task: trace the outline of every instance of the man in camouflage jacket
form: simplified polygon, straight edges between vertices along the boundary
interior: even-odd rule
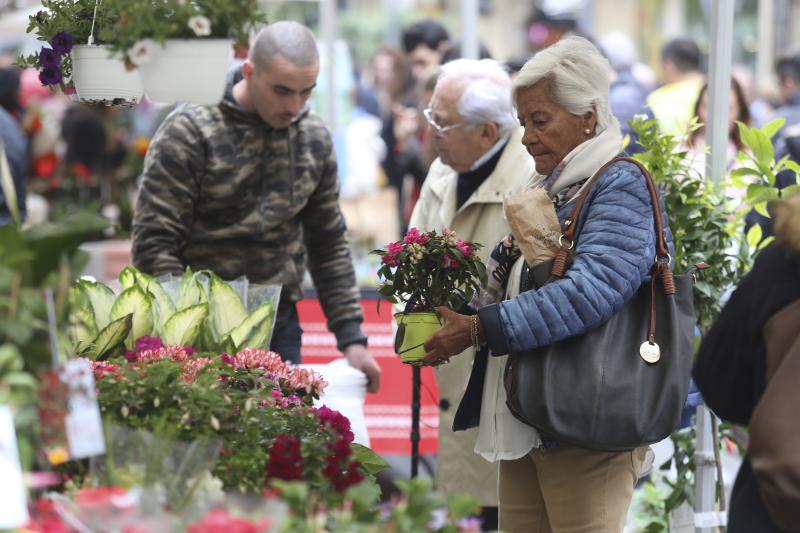
[[[283,285],[271,348],[290,361],[299,362],[301,332],[295,303],[302,298],[301,285],[307,263],[322,306],[338,345],[353,366],[367,373],[370,390],[377,390],[381,370],[366,350],[366,338],[359,327],[363,317],[346,235],[346,225],[338,204],[339,187],[336,162],[330,134],[321,119],[305,107],[319,72],[318,52],[311,31],[296,22],[276,22],[260,32],[240,73],[236,74],[222,102],[216,106],[181,105],[168,116],[153,139],[146,158],[133,227],[133,261],[138,268],[155,275],[181,272],[187,265],[194,269],[210,269],[228,281],[245,274],[252,283]]]

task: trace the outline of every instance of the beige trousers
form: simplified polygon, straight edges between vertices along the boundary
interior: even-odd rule
[[[537,448],[518,460],[501,461],[499,483],[499,528],[506,533],[621,533],[647,447],[625,452],[601,452],[566,446],[547,449]]]

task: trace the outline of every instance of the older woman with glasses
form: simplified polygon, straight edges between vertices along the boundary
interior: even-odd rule
[[[655,241],[652,208],[644,176],[636,165],[619,160],[604,168],[623,149],[619,124],[609,110],[610,64],[589,41],[571,36],[536,54],[526,63],[513,83],[512,94],[524,133],[521,140],[542,179],[535,183],[551,197],[558,220],[563,224],[591,175],[598,174],[586,197],[577,228],[573,259],[565,275],[536,289],[520,292],[529,269],[511,234],[492,251],[489,280],[503,300],[483,306],[475,315],[462,315],[444,307],[439,309],[446,323],[426,344],[426,362],[436,365],[447,361],[470,346],[487,346],[492,356],[482,365],[476,357],[465,398],[478,398],[477,405],[464,400],[456,416],[456,425],[480,424],[475,450],[487,459],[500,462],[499,495],[499,528],[508,532],[621,532],[646,448],[609,453],[580,448],[559,442],[516,419],[507,408],[503,374],[507,354],[524,352],[584,333],[610,319],[647,279],[654,260]],[[433,115],[442,128],[455,123]],[[563,390],[564,395],[581,395],[581,390]],[[486,375],[475,375],[482,368]]]

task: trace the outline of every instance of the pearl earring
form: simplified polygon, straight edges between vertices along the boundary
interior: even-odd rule
[[[590,131],[592,130],[588,129],[583,130],[586,132],[584,133],[588,135],[592,132]]]

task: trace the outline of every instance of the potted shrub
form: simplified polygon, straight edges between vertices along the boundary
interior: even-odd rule
[[[377,273],[384,281],[378,292],[393,303],[405,303],[404,311],[394,315],[398,326],[395,349],[404,363],[418,364],[425,355],[424,344],[442,325],[441,318],[435,311],[436,307],[445,305],[458,310],[472,298],[486,281],[486,267],[475,252],[482,246],[457,239],[455,232],[445,228],[441,236],[435,231],[421,232],[416,228],[411,228],[402,241],[389,243],[385,248],[370,252],[380,256],[383,264]]]
[[[101,103],[107,105],[136,105],[143,93],[138,73],[127,71],[123,62],[113,58],[108,41],[120,17],[105,3],[94,0],[43,0],[42,5],[44,9],[31,16],[27,31],[36,33],[38,39],[46,43],[40,52],[19,58],[18,63],[23,68],[31,67],[39,70],[39,78],[44,86],[58,86],[68,94],[75,93],[75,98],[86,103]]]
[[[247,49],[249,32],[266,21],[254,0],[105,0],[111,10],[120,16],[114,30],[114,50],[122,54],[127,67],[139,69],[145,92],[151,100],[168,103],[182,101],[198,104],[212,104],[218,102],[224,94],[229,64],[233,57],[232,43],[238,50]]]

